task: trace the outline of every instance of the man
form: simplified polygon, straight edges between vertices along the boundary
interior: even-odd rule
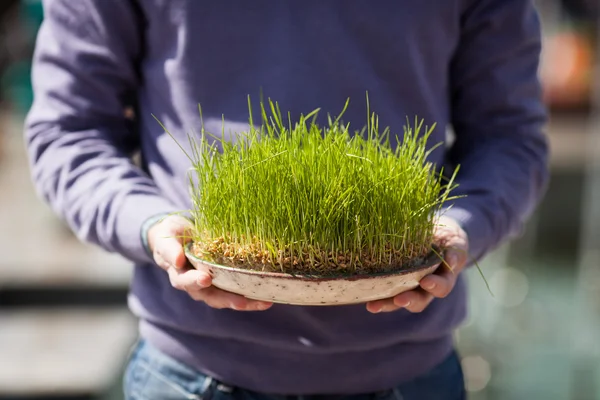
[[[465,397],[461,369],[452,341],[452,333],[465,317],[465,284],[460,272],[467,264],[466,253],[478,260],[510,235],[517,232],[542,195],[547,177],[547,146],[542,130],[546,118],[537,77],[540,42],[540,24],[530,0],[308,1],[299,2],[168,0],[45,0],[46,19],[39,34],[33,72],[35,101],[27,121],[26,136],[36,188],[81,238],[127,258],[136,264],[129,305],[140,320],[140,341],[131,358],[126,379],[126,396],[133,399],[247,398],[266,399],[281,395],[361,396],[382,399],[461,399]],[[344,119],[358,129],[366,124],[364,96],[368,90],[372,109],[378,113],[381,125],[400,133],[407,118],[419,117],[439,127],[430,140],[432,145],[445,139],[446,126],[452,126],[456,135],[451,148],[438,148],[430,157],[436,165],[460,166],[458,194],[466,194],[445,214],[435,237],[454,248],[444,255],[452,271],[444,267],[421,282],[421,288],[388,300],[355,306],[329,307],[294,307],[254,301],[212,287],[209,275],[188,269],[178,236],[190,225],[186,218],[164,215],[190,207],[186,183],[187,161],[174,141],[155,123],[153,113],[182,144],[188,131],[200,129],[199,103],[207,130],[220,133],[223,114],[226,132],[244,129],[248,120],[247,95],[274,99],[294,116],[321,107],[323,116],[339,113],[348,97],[352,101]],[[138,129],[131,130],[123,111],[131,97],[136,99]],[[138,147],[142,153],[142,168],[135,167],[129,155]]]

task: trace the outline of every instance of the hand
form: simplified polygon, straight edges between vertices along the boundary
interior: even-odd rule
[[[394,311],[403,308],[414,313],[423,312],[434,298],[444,298],[451,292],[455,285],[457,277],[466,264],[468,251],[468,239],[466,234],[456,221],[450,218],[441,216],[437,222],[434,234],[434,240],[444,251],[444,260],[434,273],[423,278],[420,282],[420,287],[416,289],[402,293],[392,298],[367,303],[367,310],[373,313]]]
[[[148,232],[148,243],[155,262],[168,273],[171,284],[174,288],[187,292],[194,300],[202,301],[211,307],[219,309],[228,308],[240,311],[255,311],[268,309],[273,304],[255,300],[251,300],[239,295],[221,290],[212,285],[212,277],[208,272],[195,269],[189,264],[184,252],[183,245],[189,241],[189,233],[192,227],[191,222],[183,217],[174,215],[166,217],[151,227]]]

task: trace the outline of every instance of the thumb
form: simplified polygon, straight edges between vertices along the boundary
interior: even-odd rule
[[[161,258],[169,266],[181,269],[187,265],[187,259],[184,252],[183,246],[191,240],[191,231],[192,225],[190,221],[180,216],[170,216],[150,229],[149,235],[149,239],[152,243],[152,247],[154,254]]]
[[[173,267],[180,269],[184,268],[187,264],[187,258],[186,258],[183,246],[185,244],[182,240],[170,237],[165,237],[160,243],[159,247],[157,247],[157,252],[163,259],[167,264]]]
[[[466,256],[456,248],[447,248],[444,253],[444,259],[446,266],[450,268],[450,270],[454,272],[460,270],[466,259]]]

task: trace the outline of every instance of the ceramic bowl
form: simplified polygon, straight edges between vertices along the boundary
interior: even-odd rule
[[[392,297],[405,291],[416,288],[422,278],[434,272],[440,264],[440,258],[433,252],[416,266],[392,272],[362,275],[343,275],[322,277],[310,275],[293,275],[284,273],[264,272],[236,268],[214,264],[198,258],[192,254],[189,244],[186,248],[186,256],[194,268],[207,271],[211,274],[214,286],[252,299],[284,304],[312,306],[349,305]]]

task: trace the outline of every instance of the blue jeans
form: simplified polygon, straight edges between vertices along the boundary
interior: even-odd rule
[[[346,396],[283,396],[263,394],[229,386],[204,375],[155,349],[144,341],[140,341],[133,351],[125,374],[124,388],[126,400],[256,400],[462,400],[466,399],[463,374],[457,353],[453,352],[447,359],[428,373],[414,380],[383,392]]]

